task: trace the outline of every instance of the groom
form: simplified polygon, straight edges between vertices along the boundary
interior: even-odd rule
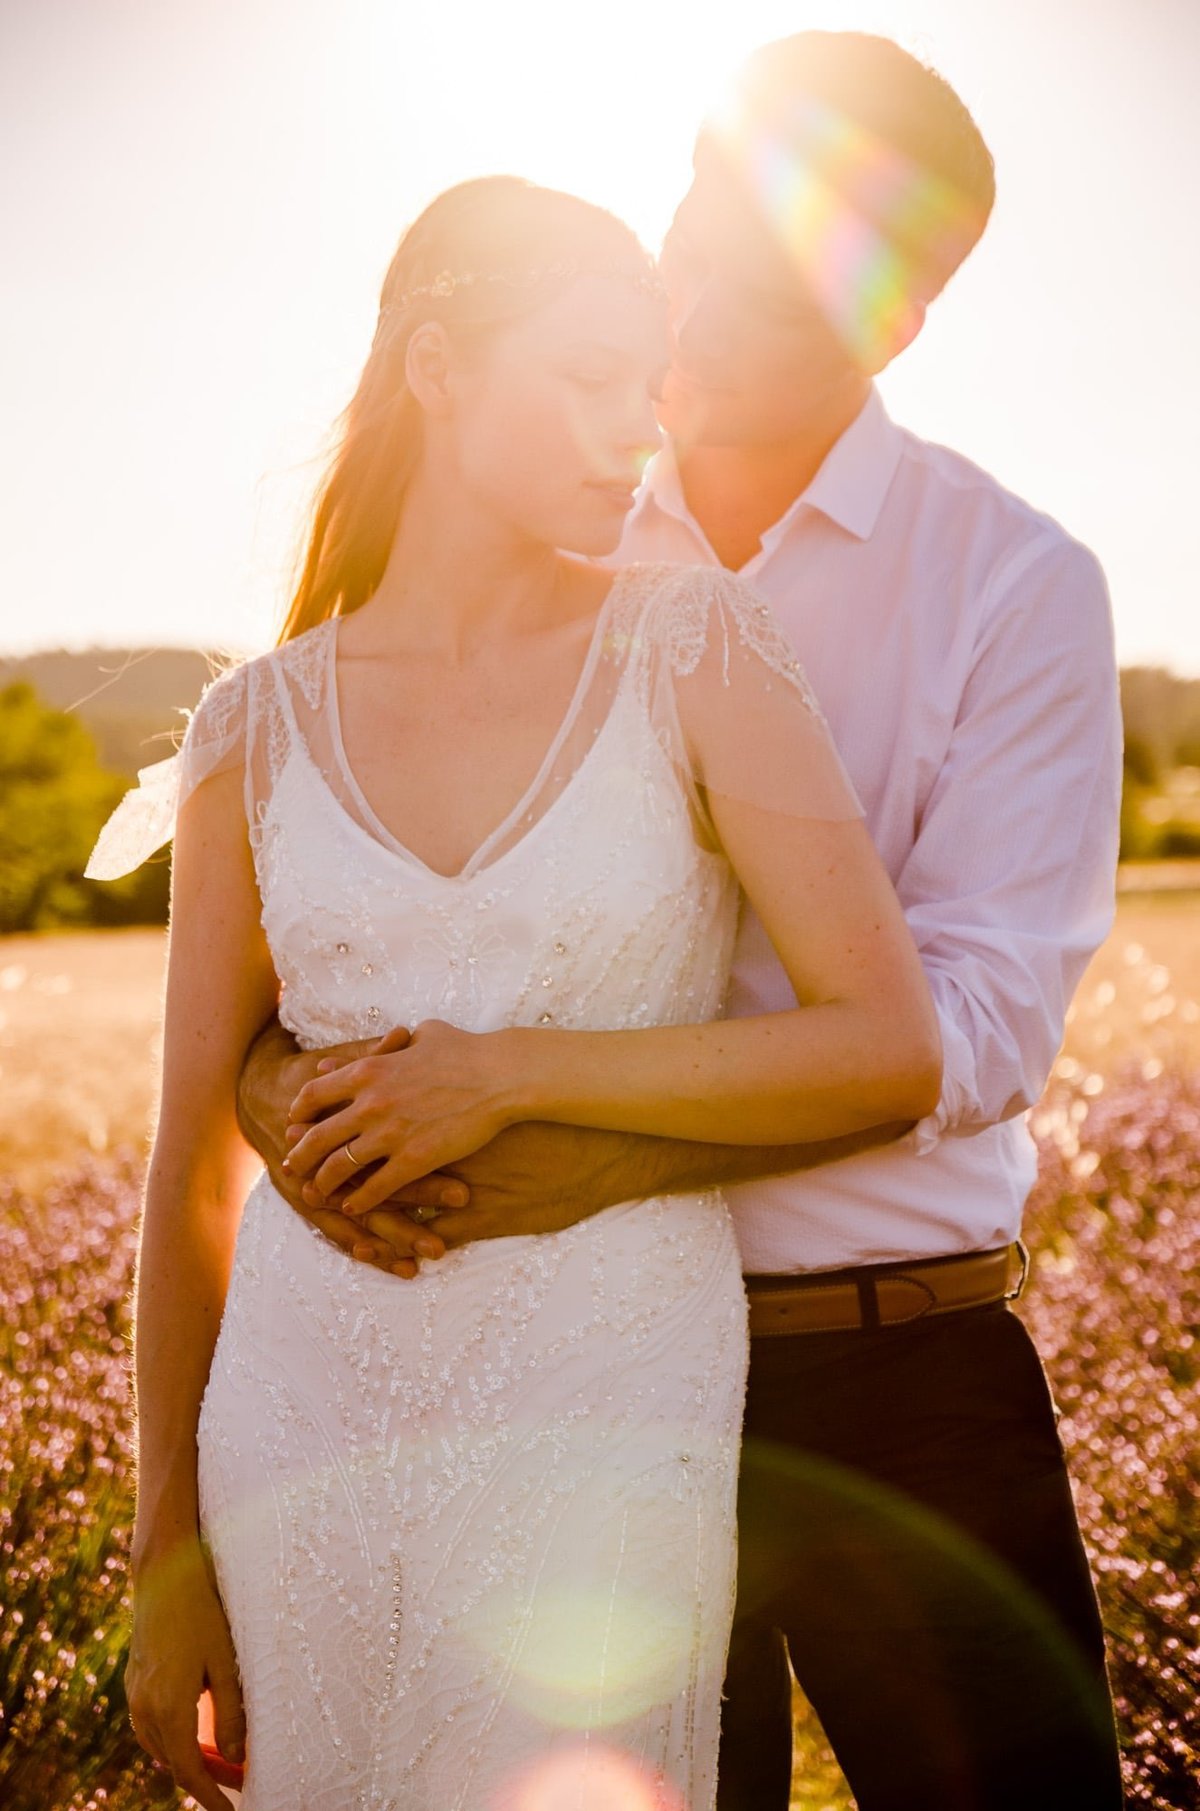
[[[1022,1250],[1016,1243],[1036,1160],[1023,1115],[1044,1088],[1075,982],[1110,925],[1118,811],[1120,734],[1107,593],[1093,556],[967,461],[898,429],[887,417],[871,379],[919,333],[930,304],[982,232],[994,198],[991,155],[954,91],[889,41],[854,34],[801,33],[754,55],[726,108],[706,125],[662,259],[675,317],[676,353],[663,410],[671,445],[652,464],[619,557],[722,564],[744,574],[774,607],[807,666],[919,944],[939,1016],[946,1068],[942,1103],[929,1121],[839,1145],[756,1152],[527,1125],[401,1198],[425,1226],[392,1209],[368,1217],[375,1248],[436,1251],[482,1237],[555,1230],[611,1203],[729,1182],[751,1302],[752,1351],[740,1513],[741,1573],[721,1754],[722,1811],[787,1811],[791,1755],[789,1658],[865,1811],[1104,1811],[1121,1803],[1100,1625],[1044,1376],[1024,1329],[1005,1304]],[[304,1212],[295,1181],[279,1171],[289,1102],[315,1069],[276,1026],[254,1047],[243,1080],[243,1122],[285,1193]],[[760,926],[744,924],[729,1010],[746,1014],[794,1003]],[[309,1215],[350,1251],[373,1243],[308,1190]]]

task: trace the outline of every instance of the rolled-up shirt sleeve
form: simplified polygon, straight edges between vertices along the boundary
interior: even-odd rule
[[[1067,1006],[1089,959],[1112,926],[1119,831],[1122,735],[1110,605],[1103,573],[1091,553],[1053,529],[1009,556],[992,579],[969,677],[945,759],[921,814],[914,846],[896,884],[926,969],[943,1037],[944,1077],[940,1106],[909,1135],[917,1151],[929,1152],[942,1137],[970,1135],[1031,1108],[1041,1094],[1062,1040]]]

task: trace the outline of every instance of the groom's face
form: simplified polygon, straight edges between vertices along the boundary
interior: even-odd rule
[[[786,439],[848,384],[861,383],[862,376],[785,249],[722,154],[702,142],[696,156],[694,180],[677,211],[663,247],[661,266],[671,305],[675,353],[660,418],[665,429],[683,443],[765,445]]]

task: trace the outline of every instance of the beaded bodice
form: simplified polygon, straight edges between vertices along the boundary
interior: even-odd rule
[[[857,809],[792,650],[755,594],[721,570],[636,565],[619,572],[600,611],[572,702],[527,793],[456,875],[438,874],[398,842],[374,814],[347,761],[338,718],[336,618],[221,676],[199,702],[179,756],[147,772],[106,829],[89,872],[122,872],[168,836],[180,798],[219,768],[240,765],[264,925],[282,987],[280,1018],[306,1048],[439,1018],[476,1031],[508,1025],[621,1028],[709,1019],[720,1010],[736,925],[737,887],[709,816],[713,792],[816,816],[853,814]],[[680,723],[683,715],[703,725],[704,773]]]
[[[715,1017],[725,987],[736,916],[736,885],[724,857],[698,845],[689,804],[634,684],[621,685],[588,753],[556,795],[495,857],[451,877],[437,873],[357,820],[328,781],[288,712],[286,687],[273,686],[263,708],[278,713],[276,772],[256,814],[252,838],[266,930],[283,988],[280,1019],[310,1048],[436,1017],[476,1031],[518,1024],[611,1029]],[[298,652],[315,669],[313,684],[328,683],[333,625],[323,625]]]

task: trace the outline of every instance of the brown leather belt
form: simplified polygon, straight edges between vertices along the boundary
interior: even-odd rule
[[[749,1325],[752,1338],[815,1332],[864,1330],[906,1324],[935,1315],[1015,1299],[1023,1288],[1028,1268],[1028,1252],[1020,1240],[997,1250],[905,1264],[889,1264],[796,1276],[748,1276]],[[1010,1281],[1016,1268],[1016,1285]]]

